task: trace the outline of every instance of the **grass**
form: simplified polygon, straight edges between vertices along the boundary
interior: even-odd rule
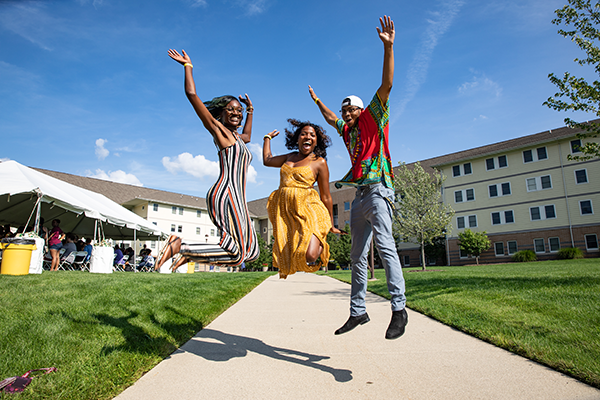
[[[434,267],[438,271],[422,272],[412,272],[410,268],[404,270],[408,307],[474,336],[567,374],[600,389],[600,259],[586,259],[455,267]],[[369,283],[368,290],[389,299],[384,270],[375,270],[375,276],[378,280]],[[330,271],[328,275],[346,282],[350,282],[350,271]]]
[[[177,274],[117,273],[104,275],[81,272],[46,272],[41,275],[13,276],[0,275],[0,379],[22,374],[31,369],[55,366],[58,371],[33,380],[19,398],[30,399],[110,399],[130,385],[261,282],[272,273],[247,273],[227,274],[215,273]],[[8,394],[0,394],[0,398],[13,398]]]

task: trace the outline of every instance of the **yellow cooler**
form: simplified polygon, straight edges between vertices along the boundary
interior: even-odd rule
[[[2,250],[2,260],[0,268],[0,274],[9,275],[27,275],[29,272],[29,268],[31,259],[32,251],[36,249],[35,240],[26,238],[4,238],[0,243],[0,247]]]

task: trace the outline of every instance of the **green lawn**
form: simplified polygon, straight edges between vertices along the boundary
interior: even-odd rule
[[[0,379],[21,374],[30,369],[56,366],[58,371],[35,379],[20,397],[30,399],[111,399],[166,357],[272,273],[213,273],[179,274],[136,273],[92,274],[85,272],[45,272],[41,275],[13,276],[0,275]],[[13,398],[7,393],[0,398]]]
[[[431,267],[437,271],[417,272],[410,268],[404,269],[408,307],[472,335],[565,373],[600,389],[600,259],[586,259],[455,267]],[[375,275],[378,280],[369,283],[368,290],[389,299],[383,270],[376,270]],[[328,275],[344,281],[350,282],[350,271],[330,271]]]

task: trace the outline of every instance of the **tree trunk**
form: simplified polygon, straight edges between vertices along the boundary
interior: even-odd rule
[[[421,254],[422,266],[422,270],[425,271],[426,269],[426,261],[424,249],[424,241],[422,241],[421,244]]]

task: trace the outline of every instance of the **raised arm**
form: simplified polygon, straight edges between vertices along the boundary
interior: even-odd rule
[[[336,114],[332,112],[329,108],[325,106],[321,100],[317,97],[314,91],[309,84],[309,92],[311,97],[315,102],[319,108],[327,123],[335,128],[336,128],[336,122],[337,118]]]
[[[246,143],[249,143],[251,140],[252,128],[253,116],[254,106],[253,108],[252,103],[247,94],[246,93],[244,99],[240,94],[239,98],[240,102],[246,106],[246,120],[241,134],[240,135],[241,139]]]
[[[383,104],[385,104],[389,98],[390,93],[393,85],[394,71],[394,58],[393,47],[395,36],[394,24],[391,18],[387,16],[382,17],[384,18],[380,18],[381,28],[377,27],[378,34],[384,46],[384,57],[383,66],[382,83],[377,92]]]
[[[318,173],[317,177],[317,181],[321,200],[326,207],[330,215],[332,228],[331,227],[330,232],[338,234],[344,233],[334,226],[333,213],[333,205],[329,187],[329,171],[327,163],[324,158],[320,158],[316,163],[318,164],[317,169]]]
[[[185,93],[192,106],[202,122],[204,127],[211,133],[220,149],[225,148],[231,144],[232,139],[226,128],[215,119],[197,95],[192,72],[193,70],[193,66],[190,58],[183,49],[181,55],[175,49],[169,49],[168,54],[172,59],[184,66],[185,72],[184,85]]]
[[[287,161],[288,155],[273,156],[271,152],[271,148],[270,144],[271,140],[279,134],[279,131],[275,130],[264,136],[263,141],[264,141],[263,146],[263,165],[270,167],[280,167]]]

